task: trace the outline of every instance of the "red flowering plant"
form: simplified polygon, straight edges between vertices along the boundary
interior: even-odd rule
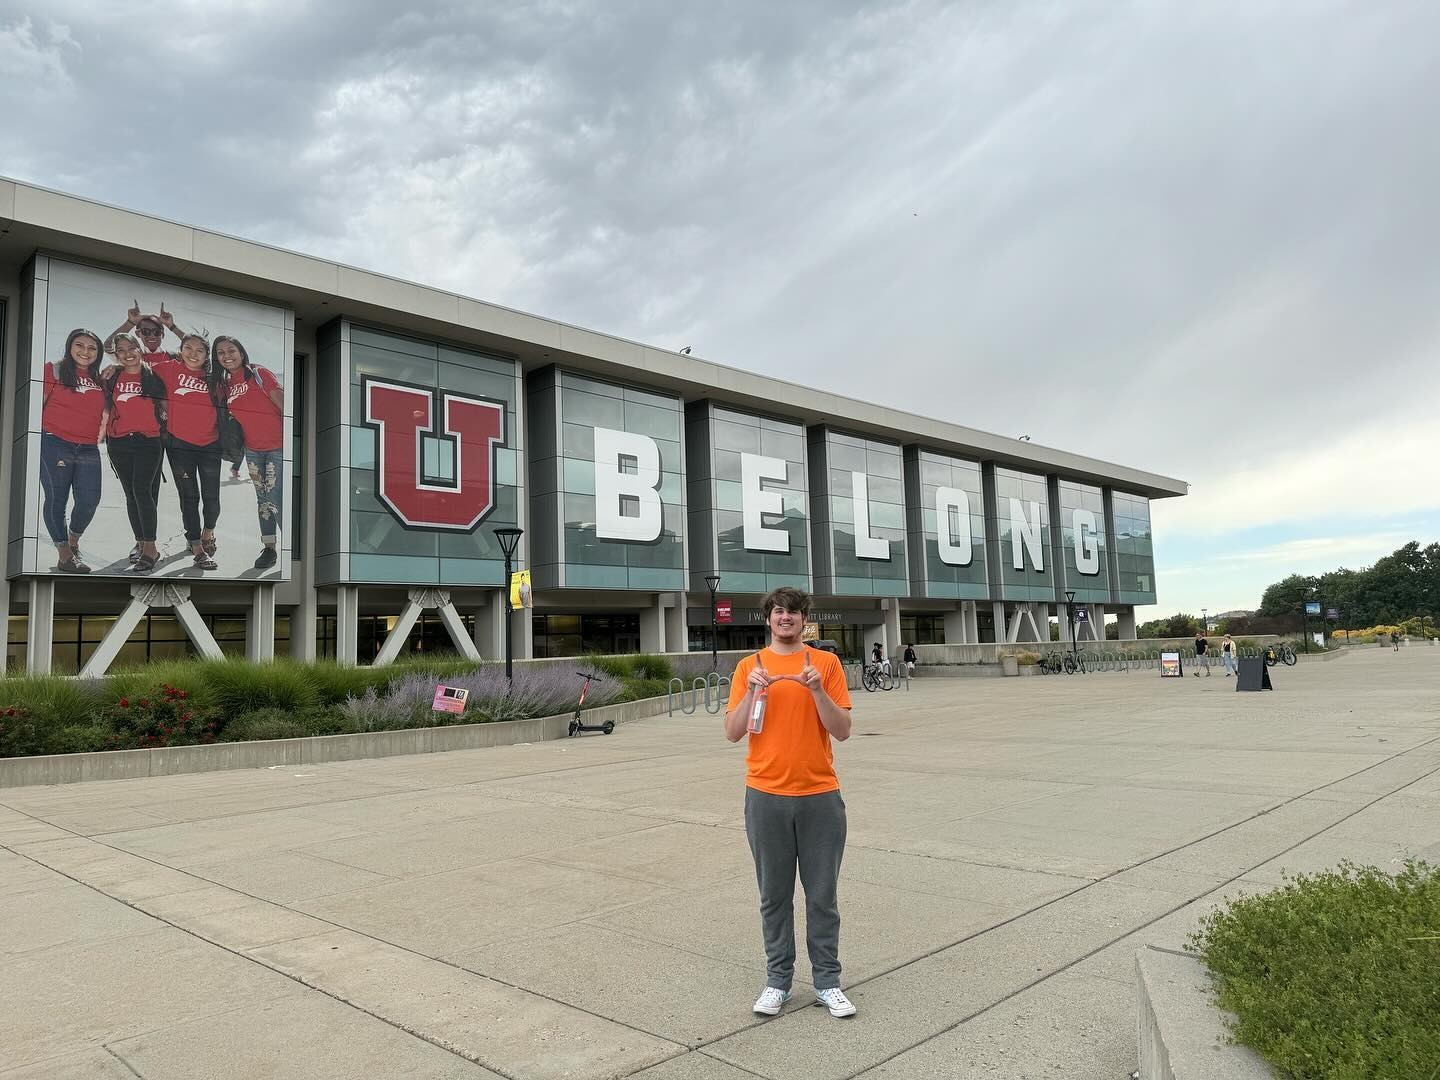
[[[27,709],[22,706],[0,706],[0,757],[20,756],[38,753],[38,738],[35,724]]]
[[[219,724],[215,711],[194,705],[189,692],[162,682],[158,688],[142,696],[121,697],[107,709],[105,718],[114,730],[113,748],[147,748],[212,743],[216,741]]]

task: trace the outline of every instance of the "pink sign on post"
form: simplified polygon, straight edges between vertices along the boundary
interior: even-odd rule
[[[469,693],[468,689],[451,687],[440,685],[436,689],[432,705],[432,711],[459,714],[464,713]]]

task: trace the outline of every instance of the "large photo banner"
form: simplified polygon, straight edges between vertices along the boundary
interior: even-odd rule
[[[36,342],[44,345],[32,361],[28,470],[39,483],[31,517],[35,556],[24,572],[79,577],[275,580],[288,576],[290,444],[288,381],[294,329],[287,310],[171,284],[50,259],[47,287],[36,292]]]

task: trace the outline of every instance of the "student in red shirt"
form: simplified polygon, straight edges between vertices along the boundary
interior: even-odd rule
[[[77,328],[69,333],[61,361],[44,365],[40,477],[43,494],[42,517],[58,555],[57,571],[80,574],[91,572],[80,556],[79,543],[98,506],[101,494],[101,471],[98,444],[103,432],[104,394],[94,375],[103,346],[96,332]]]
[[[256,492],[259,527],[263,548],[254,565],[256,569],[268,569],[276,565],[282,502],[284,468],[283,449],[284,391],[277,378],[266,368],[252,365],[243,344],[232,336],[216,336],[213,355],[224,372],[229,412],[244,431],[246,463]]]
[[[217,549],[214,529],[220,513],[220,484],[221,456],[218,427],[219,411],[224,395],[211,364],[209,343],[200,334],[183,334],[177,359],[166,358],[151,364],[153,372],[165,386],[168,436],[167,456],[179,498],[186,539],[191,549],[195,567],[204,571],[218,569],[213,557]]]
[[[164,333],[167,328],[178,338],[183,336],[174,323],[173,317],[161,303],[159,316],[142,313],[137,300],[133,300],[125,321],[112,334],[105,344],[106,352],[113,353],[115,338],[133,330],[140,340],[142,357],[148,363],[153,364],[162,360],[174,358],[171,354],[163,350]]]
[[[125,493],[129,520],[136,543],[129,559],[136,573],[146,574],[154,570],[159,558],[157,546],[158,505],[163,457],[162,425],[166,396],[165,384],[145,365],[141,343],[126,333],[111,337],[118,366],[110,368],[101,377],[107,403],[106,442],[111,463]]]

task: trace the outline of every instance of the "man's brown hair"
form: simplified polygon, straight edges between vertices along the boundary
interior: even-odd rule
[[[808,615],[811,605],[811,598],[808,593],[793,587],[783,586],[772,591],[765,597],[762,606],[764,619],[767,623],[772,610],[777,607],[804,615]]]

